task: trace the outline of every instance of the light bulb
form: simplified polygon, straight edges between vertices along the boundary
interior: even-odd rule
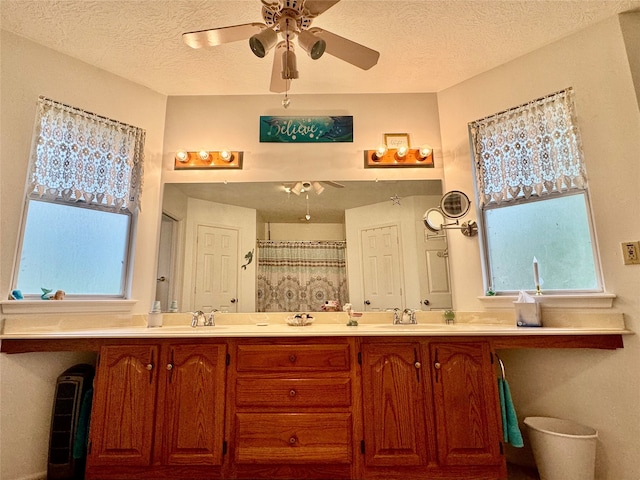
[[[198,154],[199,158],[203,161],[205,161],[209,159],[209,152],[204,150],[202,150],[198,152]]]
[[[406,146],[402,146],[397,149],[397,153],[396,153],[398,158],[404,158],[406,155],[408,151],[408,149]]]
[[[221,159],[226,162],[231,162],[232,160],[233,155],[232,155],[231,151],[227,150],[221,150],[219,156],[220,154]]]
[[[181,149],[176,152],[175,158],[180,162],[184,163],[188,161],[189,160],[189,156],[187,151]]]
[[[424,159],[431,155],[432,151],[432,147],[428,145],[424,145],[419,148],[419,152],[418,153],[420,158]]]
[[[382,158],[387,152],[387,148],[386,145],[379,145],[373,155],[374,156],[374,160],[378,160]]]

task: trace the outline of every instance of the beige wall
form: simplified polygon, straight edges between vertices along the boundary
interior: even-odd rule
[[[598,242],[607,290],[618,295],[613,307],[625,313],[626,326],[636,331],[640,328],[640,267],[622,265],[620,242],[640,239],[638,208],[640,200],[640,116],[629,64],[618,18],[612,19],[438,93],[445,162],[446,189],[473,190],[467,123],[474,120],[570,86],[574,87],[578,122],[582,135]],[[639,453],[640,449],[640,346],[636,337],[626,337],[624,350],[614,352],[527,350],[503,354],[519,417],[534,415],[556,416],[575,420],[598,429],[597,479],[636,480],[640,477]],[[450,236],[451,263],[456,307],[461,310],[477,310],[483,308],[477,298],[483,291],[477,242],[458,236]],[[635,44],[627,47],[628,52],[639,52],[637,29],[634,34]],[[640,14],[635,14],[634,20],[625,23],[630,27],[637,26]]]
[[[13,260],[21,215],[27,166],[35,115],[37,97],[41,95],[146,129],[145,182],[142,200],[142,212],[139,217],[132,297],[137,298],[142,313],[147,310],[151,302],[155,280],[156,247],[160,217],[159,203],[162,141],[165,115],[166,97],[148,89],[2,31],[1,44],[1,121],[0,234],[0,295],[6,299],[10,288]],[[10,480],[39,477],[46,469],[50,414],[56,378],[66,368],[86,359],[86,355],[60,354],[25,354],[10,356],[2,354],[0,358],[0,478]]]

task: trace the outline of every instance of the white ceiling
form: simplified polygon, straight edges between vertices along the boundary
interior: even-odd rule
[[[326,54],[316,61],[298,53],[299,79],[294,81],[290,93],[407,93],[440,91],[620,12],[640,8],[640,1],[593,0],[433,0],[411,1],[376,0],[342,0],[315,20],[312,24],[380,51],[380,61],[371,70],[363,71]],[[260,0],[0,0],[2,28],[167,95],[226,95],[269,94],[272,54],[261,60],[252,54],[246,41],[197,50],[190,49],[180,40],[183,32],[262,21]]]

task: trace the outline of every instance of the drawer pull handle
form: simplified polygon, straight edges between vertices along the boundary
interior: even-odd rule
[[[292,354],[289,357],[290,362],[293,363],[296,361],[296,355]]]
[[[146,369],[149,371],[151,371],[153,368],[153,364],[150,363],[146,365]]]
[[[170,363],[169,362],[166,366],[166,368],[169,372],[170,371],[173,369],[173,365]]]
[[[420,369],[421,367],[421,363],[417,361],[416,361],[414,365],[416,369]]]
[[[441,368],[441,364],[439,362],[435,362],[434,367],[435,369],[439,369]]]
[[[290,436],[289,443],[292,445],[296,443],[297,442],[297,438],[294,436],[292,436],[291,438]]]
[[[290,396],[293,397],[296,395],[296,391],[293,389],[291,389],[289,393]]]

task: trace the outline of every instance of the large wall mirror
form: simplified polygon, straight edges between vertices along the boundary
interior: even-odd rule
[[[392,308],[435,309],[451,308],[451,299],[446,232],[435,236],[424,227],[423,218],[426,211],[439,205],[443,194],[441,180],[396,180],[392,181],[321,181],[237,183],[167,183],[164,187],[156,295],[164,311],[220,310],[234,312],[279,311],[319,311],[328,301],[351,302],[355,310],[378,311]]]

